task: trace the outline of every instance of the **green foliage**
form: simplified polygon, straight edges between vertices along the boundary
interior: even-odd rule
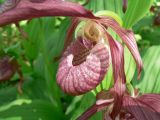
[[[128,3],[128,7],[126,12],[124,16],[124,27],[129,28],[131,27],[142,18],[143,18],[146,13],[147,13],[150,8],[151,4],[152,6],[153,0],[129,0]]]
[[[91,93],[89,93],[87,94],[82,97],[81,97],[80,101],[81,101],[77,106],[75,111],[74,112],[73,117],[72,115],[71,120],[74,120],[78,117],[86,110],[87,110],[87,108],[91,106],[95,101],[95,96]],[[72,102],[70,107],[74,105],[73,104]],[[74,101],[76,99],[75,97]]]
[[[24,78],[23,89],[23,93],[21,96],[17,91],[18,78],[14,76],[11,81],[4,83],[0,83],[0,120],[54,120],[52,119],[61,120],[75,120],[79,116],[90,106],[94,103],[96,99],[94,93],[90,92],[84,95],[76,97],[72,97],[63,93],[57,85],[56,80],[56,75],[58,64],[53,59],[60,54],[63,48],[65,38],[67,29],[70,24],[70,19],[61,17],[48,17],[44,18],[34,19],[28,22],[24,21],[19,24],[28,35],[25,39],[19,32],[15,26],[16,25],[10,25],[0,28],[0,53],[2,50],[5,54],[9,54],[17,59],[23,73]],[[159,88],[160,84],[159,79],[160,81],[160,62],[159,64],[160,59],[159,55],[160,51],[159,47],[159,43],[160,28],[153,25],[154,16],[150,14],[146,15],[151,5],[153,0],[129,0],[128,7],[126,13],[122,13],[122,0],[93,0],[85,7],[95,12],[102,10],[109,10],[114,12],[118,14],[123,20],[123,26],[126,28],[133,28],[136,34],[140,36],[140,40],[138,41],[139,49],[140,49],[144,64],[144,70],[140,81],[137,81],[136,68],[133,58],[127,48],[125,46],[125,70],[127,78],[128,83],[132,82],[134,86],[140,89],[144,93],[149,92],[160,93],[160,89]],[[110,69],[102,83],[102,84],[97,87],[97,91],[100,91],[102,89],[109,89],[113,84],[112,66]],[[97,120],[101,118],[102,113],[100,112],[91,118],[91,120]],[[77,2],[84,3],[84,0],[72,0]],[[113,36],[118,39],[119,39],[114,32]],[[143,19],[139,21],[142,17]]]
[[[138,88],[139,88],[142,93],[160,93],[160,87],[159,89],[160,83],[160,57],[159,55],[160,51],[160,47],[159,45],[157,46],[153,46],[149,48],[142,51],[142,56],[144,65],[144,69],[142,75],[141,80],[139,81],[135,78],[133,82],[134,85]]]
[[[53,120],[51,119],[56,118],[56,120],[60,120],[64,119],[63,117],[56,107],[52,104],[45,101],[34,101],[32,102],[28,100],[19,100],[15,101],[11,103],[6,107],[7,106],[3,107],[3,105],[0,110],[0,114],[1,118],[5,119],[5,118],[9,119],[13,118],[17,120],[17,119],[24,120]]]

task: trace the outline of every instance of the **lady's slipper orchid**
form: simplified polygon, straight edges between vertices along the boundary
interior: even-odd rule
[[[121,27],[120,23],[116,17],[103,15],[96,17],[89,11],[85,9],[80,5],[62,0],[8,0],[0,6],[0,26],[6,25],[12,23],[19,22],[17,21],[47,16],[69,16],[73,17],[71,25],[68,31],[65,43],[63,54],[60,62],[58,71],[57,76],[57,81],[62,90],[67,93],[73,95],[78,95],[83,94],[95,88],[103,79],[108,69],[111,61],[114,75],[114,87],[109,91],[103,93],[103,91],[97,95],[97,100],[95,104],[86,111],[83,115],[78,118],[80,120],[85,120],[87,119],[98,111],[103,110],[105,111],[104,115],[104,119],[108,120],[117,118],[122,120],[126,120],[130,119],[135,120],[156,120],[160,118],[160,95],[156,94],[149,94],[143,95],[139,97],[131,96],[126,92],[126,87],[125,85],[126,81],[124,69],[124,49],[122,43],[118,41],[114,40],[109,31],[111,29],[120,37],[122,41],[128,48],[132,54],[136,62],[138,69],[138,78],[140,78],[140,74],[142,69],[142,62],[134,36],[133,32],[131,30],[127,30]],[[1,60],[0,68],[2,68],[0,79],[0,81],[4,81],[12,76],[15,68],[13,68],[7,59],[9,58]],[[72,42],[72,38],[73,34],[77,29],[75,41]],[[124,0],[124,10],[126,7],[126,0]],[[82,21],[84,24],[78,28],[77,28]],[[21,78],[23,76],[20,74]]]
[[[139,76],[142,68],[142,61],[138,49],[133,33],[129,30],[125,30],[113,17],[107,16],[100,16],[96,19],[73,18],[72,23],[68,31],[65,43],[64,52],[61,59],[57,75],[57,81],[59,85],[63,90],[65,92],[72,95],[79,95],[87,92],[95,88],[103,79],[108,70],[110,61],[112,61],[112,66],[113,68],[115,85],[117,85],[116,89],[118,88],[122,92],[121,89],[125,89],[125,84],[124,61],[124,54],[123,47],[120,42],[116,41],[110,34],[107,29],[110,28],[117,33],[122,40],[126,45],[131,52],[137,64],[138,68],[138,72]],[[77,30],[76,36],[76,40],[71,44],[73,34],[75,30]],[[81,26],[76,29],[78,25],[78,23],[82,24]],[[119,87],[122,81],[123,88]],[[83,20],[83,23],[79,23]]]

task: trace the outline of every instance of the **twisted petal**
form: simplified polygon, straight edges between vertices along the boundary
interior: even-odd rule
[[[147,94],[145,95],[144,95],[139,98],[133,98],[129,96],[124,96],[123,103],[123,107],[125,111],[126,109],[128,113],[136,120],[158,120],[160,117],[160,110],[159,112],[160,104],[160,95],[155,95]]]
[[[46,16],[69,16],[84,17],[94,18],[93,14],[89,11],[85,9],[81,6],[77,4],[69,2],[67,2],[60,0],[44,0],[39,2],[39,0],[21,0],[13,9],[3,12],[5,13],[0,14],[0,26],[1,26],[16,22],[23,20],[34,18],[36,18]]]
[[[105,75],[109,67],[110,60],[109,55],[109,50],[101,43],[96,44],[92,49],[86,48],[90,46],[84,46],[82,39],[78,39],[78,40],[72,43],[67,49],[64,53],[60,63],[59,66],[59,68],[57,74],[57,82],[64,92],[65,92],[72,95],[79,95],[87,92],[93,89],[101,82]]]
[[[114,91],[114,96],[115,100],[114,101],[114,105],[113,110],[111,114],[112,119],[115,119],[116,115],[117,116],[121,109],[122,103],[123,95],[125,91],[125,85],[126,79],[124,71],[124,51],[123,46],[119,42],[114,40],[111,35],[109,35],[106,31],[106,36],[109,42],[111,53],[112,59],[112,63],[114,79],[115,83],[113,93]]]
[[[101,24],[107,27],[109,27],[113,29],[120,37],[122,40],[126,45],[130,51],[134,58],[136,62],[138,69],[138,79],[140,79],[140,74],[142,70],[142,65],[143,67],[141,57],[139,53],[137,45],[135,39],[134,35],[132,31],[123,29],[115,20],[110,17],[102,17],[101,20],[97,20],[100,21]]]
[[[120,79],[123,80],[123,84],[124,82],[125,84],[126,80],[124,72],[124,53],[123,46],[119,42],[114,40],[111,35],[109,35],[106,31],[106,37],[109,43],[110,47],[110,48],[112,59],[113,72],[114,76],[115,84],[116,82],[116,81]]]
[[[79,118],[76,119],[78,120],[87,120],[97,112],[104,109],[105,108],[113,102],[113,99],[108,99],[110,100],[100,100],[98,101],[84,112]]]
[[[63,53],[64,51],[67,47],[68,46],[68,44],[69,46],[72,41],[72,36],[77,26],[80,21],[80,19],[78,18],[72,18],[71,22],[71,26],[70,24],[69,28],[67,32],[67,34],[64,45]]]

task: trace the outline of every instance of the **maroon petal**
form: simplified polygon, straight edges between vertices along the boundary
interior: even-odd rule
[[[116,84],[116,81],[120,79],[124,81],[121,82],[125,83],[126,81],[125,75],[124,72],[124,53],[123,46],[119,42],[114,40],[111,35],[109,35],[106,31],[106,39],[108,40],[110,48],[112,59],[112,64],[113,68],[114,80]]]
[[[98,106],[96,104],[94,105],[89,108],[78,118],[76,119],[79,120],[87,120],[92,116],[98,111]]]
[[[104,17],[102,18],[100,19],[102,20],[99,20],[101,24],[107,27],[109,27],[113,29],[120,37],[122,40],[127,46],[134,58],[136,62],[138,69],[138,79],[140,79],[140,74],[142,70],[142,65],[143,67],[141,57],[139,53],[138,49],[134,35],[132,31],[123,29],[113,18],[109,17]]]
[[[89,11],[85,9],[81,6],[75,3],[67,2],[60,0],[46,0],[41,2],[37,1],[35,2],[28,0],[21,0],[17,5],[17,6],[12,9],[5,12],[1,14],[0,15],[0,26],[6,25],[14,22],[18,22],[19,21],[28,19],[41,17],[46,16],[71,16],[82,17],[86,17],[93,18],[94,17],[92,13]]]
[[[115,119],[117,115],[118,115],[121,110],[123,101],[123,96],[126,88],[124,83],[121,82],[121,80],[117,80],[116,84],[114,86],[114,92],[116,92],[112,95],[114,95],[114,104],[113,109],[110,115],[112,119]]]
[[[140,101],[138,100],[140,99],[129,97],[131,96],[124,96],[123,103],[123,107],[126,112],[130,114],[135,118],[133,119],[140,120],[159,120],[160,116],[160,112],[159,114],[157,111],[155,111],[146,104]],[[151,102],[150,104],[152,104]]]
[[[107,38],[109,42],[111,53],[112,59],[112,63],[114,79],[115,83],[114,88],[114,96],[115,100],[114,101],[114,105],[113,110],[111,114],[112,119],[115,119],[116,115],[117,116],[121,109],[122,103],[123,93],[124,95],[125,89],[125,85],[126,79],[124,71],[124,51],[123,47],[119,42],[114,40],[107,32],[106,34]]]
[[[72,41],[72,36],[77,26],[80,21],[80,19],[78,18],[72,18],[71,25],[70,24],[69,28],[67,32],[67,34],[64,45],[63,53],[64,51],[67,47],[68,46],[68,44],[69,46]]]
[[[146,94],[144,95],[143,95],[137,99],[144,104],[145,104],[151,108],[155,111],[160,113],[160,94]]]
[[[97,112],[104,109],[105,108],[113,102],[113,99],[109,99],[111,100],[100,100],[100,103],[98,100],[97,103],[93,105],[84,112],[81,116],[76,119],[79,120],[87,120]]]
[[[75,41],[67,48],[62,57],[57,74],[57,82],[58,84],[64,92],[65,92],[72,95],[79,95],[87,92],[95,88],[103,79],[109,67],[110,60],[108,47],[107,49],[104,45],[105,44],[99,43],[97,44],[90,49],[86,48],[86,46],[82,43],[86,43],[87,42],[82,42],[82,38],[79,38],[79,39]]]

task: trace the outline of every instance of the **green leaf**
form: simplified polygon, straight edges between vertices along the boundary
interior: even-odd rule
[[[25,54],[29,60],[33,61],[31,60],[33,60],[38,56],[40,48],[41,40],[42,40],[41,31],[42,31],[41,24],[39,19],[35,19],[31,21],[25,26],[25,31],[26,31],[29,37],[27,40],[24,40],[22,41],[25,52]]]
[[[60,21],[62,22],[57,31],[54,21],[54,19],[52,18],[44,18],[43,20],[42,18],[43,26],[43,30],[44,38],[42,42],[42,55],[44,62],[44,74],[43,74],[45,78],[50,97],[53,102],[54,103],[61,108],[61,103],[60,99],[61,95],[61,92],[58,86],[57,87],[56,78],[57,68],[58,66],[57,61],[54,61],[54,58],[58,56],[63,48],[64,41],[66,33],[66,31],[68,27],[70,21],[67,19]],[[56,99],[56,104],[55,102]]]
[[[11,101],[15,100],[17,97],[17,92],[15,86],[7,86],[9,87],[1,88],[0,91],[0,106],[4,104],[5,103],[9,103]]]
[[[142,55],[144,66],[143,70],[144,70],[142,74],[141,79],[138,81],[135,76],[133,81],[133,85],[141,90],[142,93],[160,93],[160,86],[159,88],[160,84],[160,54],[159,56],[160,50],[160,46],[153,46],[148,49],[143,51],[142,54]]]
[[[18,82],[13,84],[12,85],[10,81],[8,84],[10,84],[6,87],[2,87],[0,90],[0,106],[1,106],[5,104],[9,103],[14,100],[18,98],[18,97],[21,98],[26,98],[26,97],[33,100],[38,99],[48,101],[50,101],[50,96],[48,96],[47,91],[45,80],[45,79],[38,77],[34,76],[34,78],[29,77],[25,77],[24,80],[22,90],[23,90],[23,94],[21,95],[18,94],[17,88]]]
[[[95,96],[91,93],[87,93],[89,94],[85,94],[80,100],[80,103],[77,105],[76,110],[73,111],[73,117],[72,115],[71,120],[76,120],[76,118],[77,118],[88,108],[93,104],[94,104],[95,100]],[[74,100],[73,102],[70,107],[74,105]],[[77,99],[76,97],[75,99]]]
[[[124,25],[122,25],[126,28],[130,28],[137,22],[142,18],[143,18],[146,13],[147,13],[150,8],[150,7],[152,4],[154,0],[129,0],[128,3],[128,7],[126,12],[124,16]]]
[[[101,10],[107,10],[117,13],[121,18],[123,14],[122,9],[122,1],[120,0],[92,0],[92,2],[91,0],[87,6],[87,8],[91,10],[95,13]]]
[[[0,119],[8,119],[8,118],[12,120],[12,119],[15,120],[12,118],[20,118],[24,120],[54,120],[52,119],[56,118],[56,120],[60,120],[64,119],[61,114],[55,106],[52,106],[54,105],[45,101],[43,101],[37,100],[32,102],[30,101],[27,102],[27,100],[17,100],[13,102],[8,105],[6,106],[8,107],[3,106],[2,105],[3,109],[0,109]],[[15,119],[17,120],[19,119]]]
[[[132,55],[126,46],[124,48],[124,59],[125,65],[124,63],[125,67],[125,70],[127,83],[131,83],[129,82],[133,79],[134,73],[136,69],[136,67],[135,60],[134,60]]]
[[[160,28],[159,27],[151,28],[149,27],[141,31],[142,40],[143,38],[144,40],[142,42],[145,40],[147,42],[152,46],[153,45],[160,45],[160,38],[159,40],[160,36]]]

